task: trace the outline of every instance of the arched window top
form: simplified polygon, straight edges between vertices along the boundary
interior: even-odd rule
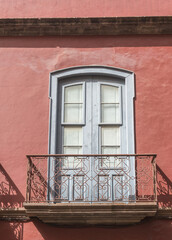
[[[97,66],[94,65],[90,66],[80,66],[67,68],[54,71],[50,73],[50,92],[49,94],[51,98],[51,85],[53,80],[57,81],[64,78],[77,76],[88,75],[93,75],[108,76],[120,79],[124,79],[125,80],[128,87],[132,93],[132,94],[134,98],[134,73],[131,71],[119,68],[112,67],[106,66]]]
[[[50,120],[49,153],[53,154],[54,153],[61,152],[61,150],[57,151],[57,146],[60,146],[59,149],[63,148],[58,144],[61,140],[56,137],[61,135],[57,133],[58,129],[65,129],[59,132],[70,130],[68,126],[64,127],[67,124],[71,125],[75,121],[75,125],[80,124],[84,126],[89,115],[88,109],[86,108],[90,103],[90,109],[92,108],[91,101],[94,106],[97,106],[94,112],[97,112],[97,116],[91,116],[92,119],[96,119],[98,127],[105,131],[97,135],[97,139],[103,143],[103,140],[100,140],[100,135],[104,136],[108,130],[108,124],[114,125],[110,132],[114,131],[114,135],[118,125],[121,137],[120,136],[121,142],[117,145],[120,145],[121,151],[123,153],[131,154],[135,153],[134,140],[134,117],[133,100],[135,91],[134,90],[134,73],[130,71],[122,69],[106,66],[79,66],[58,70],[50,73],[50,88],[49,95],[51,100],[50,107]],[[69,95],[77,91],[82,95],[82,101],[77,99],[76,98],[74,103],[74,97],[69,103],[66,99],[67,94]],[[72,118],[77,116],[77,120]],[[75,93],[75,99],[78,94]],[[113,95],[114,99],[109,96]],[[80,86],[79,90],[76,86]],[[73,113],[75,108],[75,114]],[[65,135],[61,137],[63,139]]]
[[[125,77],[129,75],[134,73],[131,71],[119,68],[112,67],[108,66],[92,65],[90,66],[83,66],[71,67],[63,69],[58,70],[51,72],[51,75],[59,75],[59,77],[61,77],[69,75],[88,74],[100,74],[107,75],[118,76]]]
[[[94,65],[90,66],[80,66],[67,68],[54,71],[50,73],[50,85],[51,83],[51,79],[55,77],[55,78],[59,79],[68,77],[86,75],[95,75],[108,76],[117,77],[123,79],[125,79],[132,76],[134,79],[134,73],[131,71],[119,68],[117,68],[106,66],[97,66]]]

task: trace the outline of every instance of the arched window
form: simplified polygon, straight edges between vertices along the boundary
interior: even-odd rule
[[[135,154],[134,139],[134,112],[133,108],[134,88],[134,73],[125,70],[102,66],[84,66],[65,69],[51,73],[50,80],[50,97],[51,101],[50,108],[50,126],[49,149],[49,154],[74,154],[78,155],[83,154]],[[61,189],[59,190],[63,196],[61,198],[72,201],[77,199],[75,191],[70,189],[75,189],[75,185],[80,183],[80,189],[82,185],[84,194],[80,199],[92,199],[91,193],[87,193],[84,186],[84,173],[79,175],[74,172],[76,167],[80,167],[79,162],[75,161],[73,157],[68,157],[67,162],[63,161],[63,169],[68,169],[68,175],[61,170],[62,174],[60,181]],[[115,184],[115,180],[122,183],[124,175],[120,175],[119,170],[123,167],[118,161],[109,161],[109,159],[103,161],[101,167],[105,169],[107,166],[109,174],[108,177],[102,175],[98,176],[98,184],[105,183],[110,176],[111,183],[107,182],[107,187],[106,196],[102,193],[103,199],[109,199],[107,194],[110,185]],[[94,174],[92,170],[92,164],[90,163],[87,174],[89,179],[94,179]],[[113,200],[116,198],[120,199],[123,194],[119,191],[115,194],[111,194]],[[119,173],[114,177],[113,172],[109,169],[115,169]],[[134,189],[131,194],[128,190],[126,194],[134,195]],[[72,179],[70,183],[67,179]],[[87,181],[87,185],[92,184]],[[65,190],[62,189],[65,185]]]
[[[91,154],[105,154],[109,153],[116,154],[131,154],[135,153],[134,142],[134,112],[133,108],[134,88],[134,74],[131,72],[110,67],[98,66],[86,66],[82,67],[78,67],[65,69],[51,73],[50,82],[50,97],[51,101],[50,108],[50,126],[49,149],[50,154],[62,153]],[[69,136],[74,136],[71,140]]]

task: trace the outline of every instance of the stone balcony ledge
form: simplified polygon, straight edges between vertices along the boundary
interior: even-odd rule
[[[131,203],[127,204],[123,203],[91,203],[93,204],[87,203],[58,203],[54,204],[42,203],[23,203],[26,210],[27,216],[32,217],[36,217],[45,223],[51,223],[59,225],[72,226],[77,226],[100,225],[105,225],[103,226],[112,225],[125,225],[138,223],[146,217],[152,217],[156,215],[157,209],[157,202],[139,202],[137,203]]]

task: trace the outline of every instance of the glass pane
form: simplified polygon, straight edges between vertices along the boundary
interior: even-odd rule
[[[63,162],[63,168],[68,168],[72,169],[77,168],[81,168],[83,164],[82,163],[82,158],[72,157],[65,157],[64,161]],[[63,150],[64,154],[82,154],[82,147],[65,147],[64,145]]]
[[[105,146],[109,146],[107,145],[111,146],[120,145],[120,127],[102,127],[101,136],[101,140],[102,144],[100,145]]]
[[[64,106],[64,122],[67,123],[82,123],[83,119],[83,117],[82,104],[67,104],[67,102]]]
[[[120,154],[120,147],[102,147],[102,154]]]
[[[64,127],[64,146],[75,146],[82,145],[82,127]]]
[[[65,147],[64,145],[64,154],[82,154],[82,147]]]
[[[119,96],[119,87],[117,87],[106,85],[101,85],[101,122],[104,123],[120,123],[120,113]]]
[[[102,107],[101,111],[102,115],[101,117],[102,123],[120,123],[120,111],[119,104],[102,104],[101,107]]]
[[[76,85],[67,87],[65,87],[65,95],[64,102],[67,103],[82,103],[83,95],[82,97],[83,92],[82,94],[82,89],[83,85],[81,83],[80,85]]]
[[[101,102],[106,103],[119,103],[119,88],[117,87],[106,85],[101,85]]]
[[[107,157],[103,159],[102,160],[102,167],[105,168],[120,168],[122,167],[122,163],[120,158],[116,157]],[[120,154],[120,147],[102,147],[102,154]]]

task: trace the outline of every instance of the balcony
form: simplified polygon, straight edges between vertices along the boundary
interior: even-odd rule
[[[24,205],[29,217],[37,217],[42,221],[48,223],[54,223],[60,225],[102,225],[129,224],[139,222],[146,217],[155,216],[157,209],[156,182],[156,165],[155,161],[156,155],[151,154],[135,155],[27,155],[28,163],[26,201]]]

